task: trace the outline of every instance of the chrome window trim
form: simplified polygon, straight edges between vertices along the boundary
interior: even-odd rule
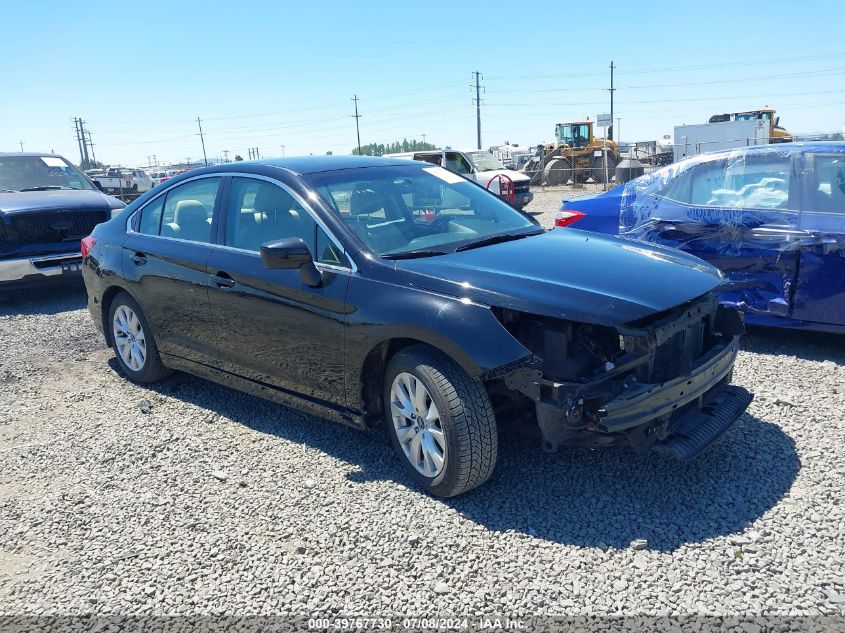
[[[126,233],[141,234],[133,230],[131,226],[133,218],[160,197],[167,194],[171,190],[186,183],[205,178],[220,178],[231,177],[248,178],[265,181],[280,187],[292,196],[302,207],[335,245],[347,258],[352,267],[340,266],[313,261],[319,267],[327,267],[346,272],[357,272],[358,268],[354,260],[340,242],[319,217],[315,213],[311,207],[301,196],[279,180],[264,175],[245,172],[223,172],[225,173],[204,174],[187,179],[159,193],[130,215],[127,219]],[[210,246],[259,255],[259,252],[227,245],[201,242],[157,235],[148,235],[151,237],[192,244],[202,243]],[[225,201],[225,207],[228,212],[228,201]]]
[[[357,268],[352,260],[347,255],[347,257],[352,264],[353,268],[320,262],[316,260],[313,262],[318,269],[327,269],[348,274],[357,271]],[[251,255],[260,258],[260,252],[226,245],[214,244],[213,247]],[[176,239],[174,238],[164,238],[167,239]]]

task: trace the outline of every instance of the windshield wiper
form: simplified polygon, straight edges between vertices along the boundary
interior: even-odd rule
[[[398,260],[399,259],[409,259],[434,256],[448,254],[445,251],[421,249],[417,250],[402,251],[395,253],[382,254],[380,257],[386,259]]]
[[[17,190],[9,189],[2,188],[1,190],[0,188],[0,192],[17,192]]]
[[[519,233],[515,234],[509,233],[492,235],[477,241],[462,245],[456,248],[455,251],[458,252],[499,243],[515,240],[530,236],[542,234],[542,230],[537,232],[533,231],[529,233]]]
[[[68,187],[57,185],[46,185],[44,186],[39,186],[19,189],[20,192],[38,191],[55,190],[60,190]]]

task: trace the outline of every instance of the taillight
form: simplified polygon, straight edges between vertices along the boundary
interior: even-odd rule
[[[81,251],[83,262],[86,261],[88,255],[96,243],[96,239],[92,236],[89,235],[81,240]]]
[[[555,218],[555,227],[565,227],[570,225],[582,218],[587,214],[575,210],[567,209],[562,209],[557,212]]]

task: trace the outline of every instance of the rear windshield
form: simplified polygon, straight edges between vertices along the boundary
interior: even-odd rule
[[[48,156],[5,156],[0,158],[0,190],[7,191],[16,191],[62,189],[83,189],[90,190],[95,189],[88,179],[73,166],[60,157]]]

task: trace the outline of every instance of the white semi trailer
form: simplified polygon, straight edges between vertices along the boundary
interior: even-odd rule
[[[762,145],[770,143],[768,122],[761,120],[740,120],[701,124],[674,126],[674,160],[678,161],[689,156],[693,156],[703,153],[756,145]]]

